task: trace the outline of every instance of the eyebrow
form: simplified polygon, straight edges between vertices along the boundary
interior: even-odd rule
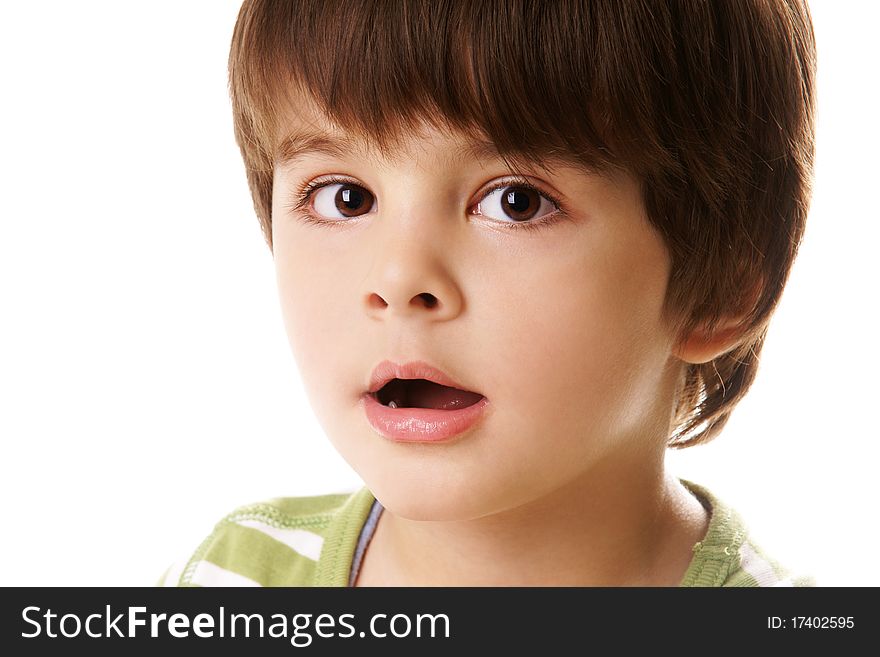
[[[366,157],[367,153],[359,143],[346,137],[338,137],[330,134],[307,131],[301,131],[288,134],[281,142],[278,147],[277,163],[283,165],[292,165],[309,155],[318,154],[341,158],[352,155]],[[498,150],[492,142],[483,140],[468,140],[464,145],[454,148],[450,154],[451,159],[469,156],[484,159],[495,158],[499,156]]]

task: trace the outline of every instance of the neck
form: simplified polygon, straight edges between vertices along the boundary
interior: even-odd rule
[[[527,504],[476,519],[463,521],[413,521],[384,510],[365,556],[357,586],[677,586],[691,561],[693,544],[702,539],[708,526],[708,515],[697,499],[673,476],[664,471],[662,453],[652,468],[645,468],[644,454],[628,463],[605,463],[565,486]]]

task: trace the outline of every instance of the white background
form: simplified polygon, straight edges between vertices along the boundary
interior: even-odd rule
[[[270,253],[262,241],[233,134],[226,85],[226,60],[239,0],[137,3],[101,2],[5,3],[0,11],[0,148],[0,491],[5,510],[0,541],[0,585],[152,585],[172,561],[189,555],[220,517],[238,505],[271,497],[351,491],[361,482],[324,437],[305,399],[282,326]],[[718,441],[669,456],[670,466],[679,474],[709,486],[739,510],[765,548],[788,566],[814,575],[824,585],[879,585],[880,577],[869,564],[880,541],[877,519],[879,437],[873,413],[877,406],[877,304],[878,180],[876,4],[814,0],[812,7],[819,52],[819,124],[815,193],[805,241],[770,331],[757,381]]]

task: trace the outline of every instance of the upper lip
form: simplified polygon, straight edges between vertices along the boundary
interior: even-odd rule
[[[369,392],[373,394],[393,379],[425,379],[441,385],[471,392],[476,392],[465,387],[454,380],[441,370],[423,361],[412,361],[402,364],[387,360],[383,360],[373,370],[370,381]]]

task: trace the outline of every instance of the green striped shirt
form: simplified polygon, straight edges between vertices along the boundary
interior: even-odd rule
[[[367,487],[351,493],[303,497],[274,498],[264,502],[240,507],[222,519],[189,558],[170,566],[156,584],[160,586],[349,586],[359,561],[355,556],[368,540],[372,524],[365,525],[376,500]],[[816,586],[815,577],[796,576],[770,557],[752,540],[740,515],[706,488],[684,479],[679,480],[701,500],[711,514],[706,536],[694,545],[692,559],[679,585],[683,587],[753,586]]]

